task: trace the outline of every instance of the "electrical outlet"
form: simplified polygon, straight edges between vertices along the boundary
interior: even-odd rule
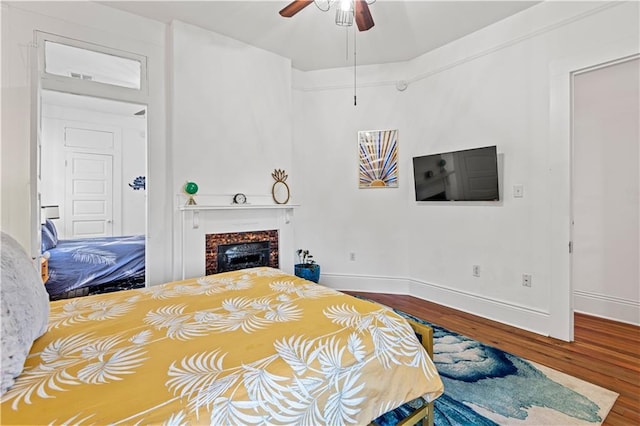
[[[355,252],[350,252],[349,255],[349,259],[350,261],[354,261],[356,260],[356,256]]]
[[[473,265],[473,276],[476,277],[480,277],[480,266],[478,265]]]
[[[513,197],[516,198],[523,198],[524,196],[524,188],[522,184],[517,184],[513,186]]]
[[[522,277],[522,285],[526,287],[531,287],[532,285],[532,278],[531,274],[523,274]]]

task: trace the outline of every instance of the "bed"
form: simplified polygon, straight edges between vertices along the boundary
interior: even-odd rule
[[[145,279],[145,235],[102,237],[66,240],[57,238],[57,232],[55,226],[50,219],[42,226],[42,252],[48,259],[49,278],[45,284],[51,300],[103,292],[119,289],[127,289],[143,287]]]
[[[388,308],[338,292],[266,266],[180,281],[146,288],[51,302],[45,333],[34,341],[21,372],[10,389],[1,396],[1,424],[206,424],[225,425],[248,424],[367,424],[395,408],[419,397],[431,402],[444,391],[436,369],[408,322]]]

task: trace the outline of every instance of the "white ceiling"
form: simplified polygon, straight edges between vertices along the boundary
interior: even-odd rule
[[[210,0],[206,1],[109,1],[100,3],[166,23],[175,19],[219,33],[278,54],[291,59],[294,67],[301,70],[312,70],[348,66],[353,64],[353,57],[346,58],[346,38],[345,29],[334,25],[335,11],[323,12],[311,4],[292,18],[283,18],[277,12],[288,4],[289,0],[235,1]],[[540,2],[524,1],[425,1],[378,0],[369,7],[376,25],[371,30],[357,33],[357,53],[359,65],[403,61],[411,59]],[[144,106],[96,98],[43,90],[43,104],[55,105],[129,116],[141,110]],[[353,28],[349,28],[349,36],[352,43]]]
[[[313,3],[291,18],[283,18],[277,13],[291,0],[232,1],[210,0],[206,1],[101,1],[102,4],[166,23],[174,19],[222,34],[291,59],[293,67],[304,71],[349,66],[353,64],[353,27],[347,29],[334,25],[335,11],[322,12]],[[432,50],[537,4],[540,1],[480,1],[378,0],[369,7],[376,26],[367,31],[356,35],[358,65],[406,61]],[[349,56],[347,56],[347,31],[350,39]]]

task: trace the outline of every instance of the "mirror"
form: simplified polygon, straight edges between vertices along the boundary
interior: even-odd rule
[[[278,181],[273,184],[272,189],[272,196],[276,204],[285,204],[289,201],[290,195],[289,187],[284,181]]]
[[[288,177],[285,171],[280,169],[275,169],[271,176],[276,180],[272,187],[272,196],[276,204],[285,204],[289,201],[290,195],[290,191],[288,186],[285,181],[286,181]]]

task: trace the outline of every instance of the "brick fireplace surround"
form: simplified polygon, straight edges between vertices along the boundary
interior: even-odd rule
[[[278,230],[265,230],[263,231],[237,232],[229,233],[206,234],[205,239],[205,261],[206,275],[214,274],[218,272],[218,246],[222,245],[244,243],[251,243],[268,241],[270,243],[269,262],[269,267],[279,268]]]

